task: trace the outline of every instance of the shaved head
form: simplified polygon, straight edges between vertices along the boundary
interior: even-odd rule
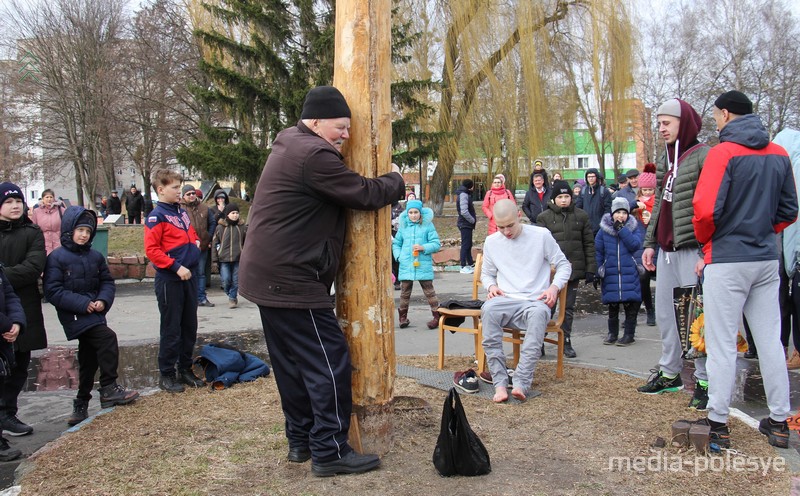
[[[517,204],[509,199],[502,199],[497,202],[494,206],[494,216],[496,219],[503,218],[508,219],[510,215],[512,217],[517,216],[518,209]]]

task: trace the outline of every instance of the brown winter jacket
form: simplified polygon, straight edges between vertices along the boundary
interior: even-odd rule
[[[299,122],[296,126],[283,130],[276,138],[256,189],[248,219],[248,233],[240,261],[239,281],[241,294],[254,303],[268,307],[309,309],[334,308],[330,290],[338,270],[344,243],[346,215],[347,209],[377,210],[400,199],[406,186],[398,173],[390,173],[374,178],[366,178],[351,170],[344,164],[342,155],[329,143]]]
[[[182,206],[186,210],[191,222],[201,242],[200,251],[208,251],[213,233],[210,227],[216,224],[216,220],[215,215],[211,212],[209,207],[200,201],[197,200],[191,203],[186,203],[182,202]]]

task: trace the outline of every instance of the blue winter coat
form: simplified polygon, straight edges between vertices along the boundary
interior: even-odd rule
[[[238,382],[249,382],[261,377],[267,377],[270,373],[270,368],[265,362],[253,355],[229,348],[208,344],[202,348],[199,356],[194,360],[204,368],[206,382],[210,383],[215,389],[221,389],[229,387]]]
[[[392,248],[394,258],[399,261],[399,267],[398,280],[434,280],[432,254],[437,252],[441,249],[440,239],[433,223],[433,210],[424,206],[421,211],[421,219],[419,223],[411,223],[406,212],[402,213],[399,220],[399,229],[393,241]],[[418,256],[419,264],[418,268],[413,265],[414,258],[412,246],[416,244],[422,245],[424,249]]]
[[[603,304],[633,301],[641,301],[641,289],[637,264],[641,257],[643,249],[643,239],[636,219],[630,215],[624,227],[618,233],[613,227],[613,219],[611,214],[605,214],[601,220],[600,227],[595,239],[596,260],[598,267],[598,275],[602,275],[602,300]]]
[[[44,290],[48,301],[56,307],[58,317],[68,340],[77,339],[84,331],[107,323],[106,316],[114,301],[115,293],[115,284],[107,265],[105,257],[99,252],[90,248],[96,232],[96,215],[91,211],[79,206],[70,206],[63,214],[61,229],[61,247],[53,251],[47,258],[43,278]],[[88,243],[84,245],[76,245],[72,239],[74,227],[83,212],[88,212],[95,223]],[[88,313],[87,309],[90,303],[97,300],[105,302],[105,311]]]
[[[2,286],[0,293],[0,334],[10,331],[12,326],[16,323],[20,326],[20,334],[24,333],[26,324],[26,316],[20,299],[14,291],[12,286],[5,275],[4,270],[0,266],[0,286]],[[5,358],[4,362],[9,368],[14,366],[15,358],[13,345],[0,337],[0,353]],[[0,367],[0,376],[4,376],[10,374],[9,370],[5,370]]]

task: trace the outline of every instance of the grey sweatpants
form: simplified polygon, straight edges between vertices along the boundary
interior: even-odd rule
[[[704,297],[705,335],[708,358],[709,390],[708,417],[717,422],[727,422],[731,397],[735,382],[737,351],[737,338],[740,316],[743,312],[748,321],[758,352],[759,365],[771,418],[776,421],[786,420],[790,409],[788,376],[783,349],[780,339],[779,277],[777,260],[740,263],[715,263],[705,266],[703,291]]]
[[[663,373],[672,376],[680,374],[683,368],[682,349],[675,316],[673,289],[676,288],[695,285],[698,278],[694,271],[696,263],[700,258],[695,248],[678,250],[674,252],[659,251],[657,264],[656,291],[655,301],[656,321],[661,334],[662,352],[658,367]],[[707,381],[706,358],[697,358],[695,362],[695,378]]]
[[[485,302],[482,307],[481,312],[483,331],[483,346],[494,387],[505,387],[509,384],[506,366],[506,359],[502,343],[503,327],[507,327],[525,330],[526,334],[520,349],[520,359],[514,374],[513,385],[526,393],[531,385],[536,364],[540,356],[547,323],[550,317],[551,309],[542,301],[519,300],[503,296],[497,296]]]

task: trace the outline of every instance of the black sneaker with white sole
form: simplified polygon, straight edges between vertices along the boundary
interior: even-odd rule
[[[8,414],[3,414],[0,418],[0,428],[7,434],[11,436],[24,436],[33,433],[33,428],[19,420],[16,415]]]
[[[9,441],[0,435],[0,461],[11,461],[19,458],[22,454],[21,450],[11,448],[8,442]]]
[[[477,393],[479,390],[479,386],[478,377],[473,369],[467,369],[469,370],[456,372],[454,375],[453,382],[454,386],[460,391],[464,393],[471,394]]]

